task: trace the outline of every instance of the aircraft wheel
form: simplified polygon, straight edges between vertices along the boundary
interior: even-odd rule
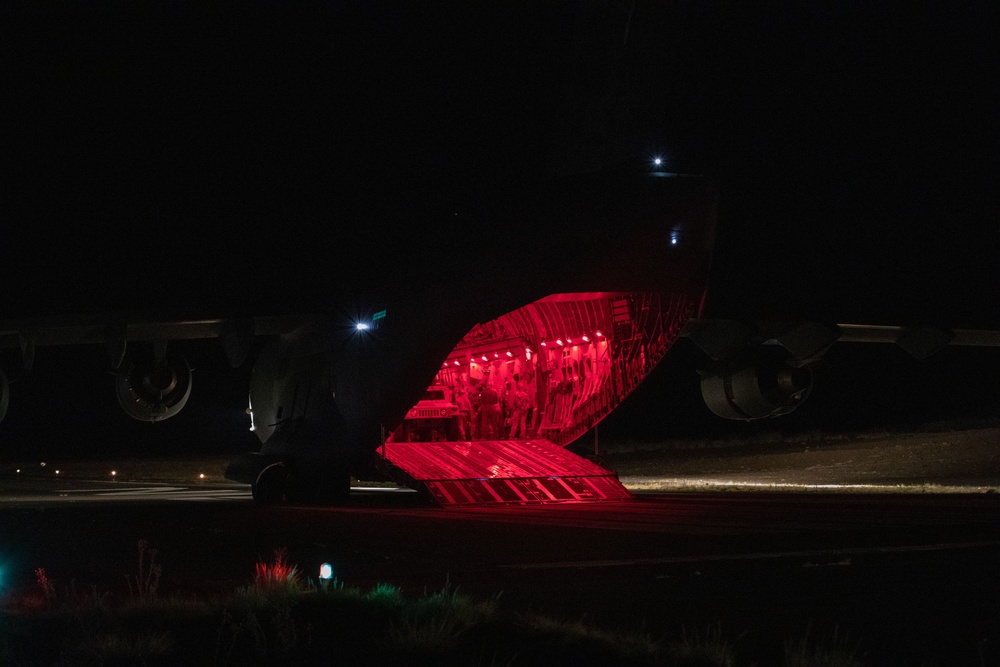
[[[318,490],[318,500],[323,503],[330,504],[341,504],[346,502],[350,499],[351,479],[350,474],[335,474],[328,477],[320,486]]]
[[[275,463],[266,467],[258,476],[256,482],[252,486],[252,493],[254,500],[263,503],[276,503],[285,499],[288,475],[288,471],[283,463]]]
[[[285,496],[288,501],[292,503],[307,504],[314,502],[316,494],[315,484],[307,482],[294,473],[289,473],[286,479],[285,492]]]

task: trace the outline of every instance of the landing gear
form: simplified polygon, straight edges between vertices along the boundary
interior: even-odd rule
[[[269,465],[262,470],[251,487],[253,499],[259,502],[269,504],[278,503],[285,499],[288,479],[288,471],[284,463],[277,462]]]
[[[286,478],[285,489],[285,498],[288,502],[298,504],[312,503],[314,497],[314,485],[308,483],[303,480],[294,472],[290,472]]]
[[[316,499],[319,503],[326,504],[342,504],[348,501],[350,497],[351,483],[351,478],[349,473],[337,474],[330,475],[321,483],[318,485]]]
[[[351,477],[349,472],[338,472],[325,475],[319,480],[314,479],[306,480],[299,476],[283,462],[277,462],[269,465],[260,472],[256,480],[251,486],[253,500],[267,504],[274,504],[284,501],[307,504],[342,504],[350,499]]]

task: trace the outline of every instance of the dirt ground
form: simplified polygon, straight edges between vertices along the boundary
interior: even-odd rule
[[[905,433],[872,433],[848,435],[770,436],[747,441],[689,442],[609,446],[602,454],[603,461],[617,471],[625,485],[637,490],[670,490],[702,488],[798,488],[828,491],[845,490],[899,491],[1000,492],[1000,427]]]

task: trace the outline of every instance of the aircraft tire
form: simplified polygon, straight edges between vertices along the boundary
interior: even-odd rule
[[[347,474],[338,474],[332,475],[319,486],[317,495],[317,499],[320,503],[333,505],[347,503],[350,498],[350,484],[351,478],[349,473]]]
[[[271,504],[280,502],[285,499],[288,476],[288,471],[283,463],[275,463],[268,466],[261,471],[251,489],[254,500],[263,503]]]
[[[285,486],[285,497],[288,502],[300,504],[308,504],[313,503],[316,495],[316,489],[315,485],[304,480],[298,475],[291,471],[287,476]]]

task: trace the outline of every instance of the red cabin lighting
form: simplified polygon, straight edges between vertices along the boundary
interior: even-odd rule
[[[642,317],[622,328],[622,346],[618,345],[618,329],[611,339],[602,332],[605,326],[617,325],[615,305],[621,296],[616,293],[557,294],[529,304],[473,328],[446,359],[446,366],[431,383],[457,393],[458,388],[487,381],[496,387],[512,387],[516,381],[527,389],[536,417],[526,436],[565,446],[581,436],[618,405],[650,371],[672,345],[684,323],[698,312],[701,294],[638,292],[627,296],[638,304],[633,311]],[[497,440],[526,437],[519,429],[516,436],[502,426],[484,425],[481,420],[460,424],[451,419],[455,406],[440,414],[441,405],[434,404],[434,413],[421,420],[410,418],[398,427],[392,442],[456,442]],[[541,339],[560,331],[573,331],[577,335]],[[559,354],[548,355],[545,350],[552,348]],[[636,337],[641,338],[642,345],[633,344]],[[537,355],[532,346],[541,345]]]

